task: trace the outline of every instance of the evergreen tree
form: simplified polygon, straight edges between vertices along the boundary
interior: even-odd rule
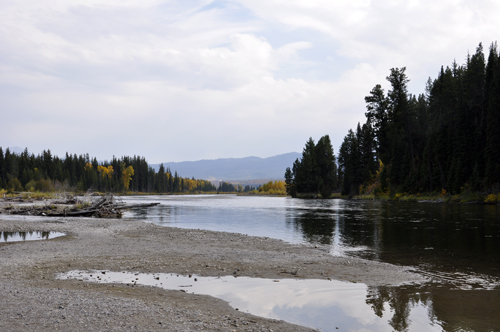
[[[337,167],[334,153],[329,136],[326,135],[320,138],[320,139],[315,147],[316,177],[318,178],[317,189],[323,198],[329,198],[333,192],[338,187],[337,178]]]
[[[303,150],[302,158],[298,169],[295,174],[295,183],[297,192],[304,193],[312,193],[316,192],[319,184],[319,178],[317,174],[317,167],[315,157],[315,144],[313,139],[309,138]]]
[[[386,78],[391,84],[392,89],[388,91],[388,108],[389,130],[390,143],[389,158],[389,176],[392,185],[402,184],[405,178],[409,173],[407,160],[413,160],[413,142],[411,132],[411,117],[408,99],[407,84],[409,81],[405,73],[406,68],[392,68],[390,75]]]
[[[363,182],[362,175],[363,171],[361,163],[361,158],[358,140],[354,132],[350,129],[344,139],[339,151],[339,166],[342,170],[343,176],[343,180],[341,186],[341,195],[355,195],[359,193],[359,187]]]
[[[175,175],[174,175],[172,191],[173,193],[180,192],[181,188],[180,187],[180,180],[178,176],[177,171],[175,171]]]
[[[374,132],[368,118],[367,121],[362,127],[359,131],[358,138],[361,159],[362,171],[362,178],[368,180],[372,178],[375,174],[378,168],[378,164],[375,152],[375,139]]]
[[[380,159],[385,163],[389,162],[390,149],[389,132],[388,103],[383,90],[380,84],[378,84],[370,91],[370,95],[365,97],[367,111],[365,114],[369,123],[373,127],[376,149],[377,153]]]
[[[17,172],[17,159],[14,154],[11,153],[9,148],[6,148],[4,159],[4,170],[5,174],[4,183],[6,183],[12,178],[17,178],[18,173]]]
[[[290,168],[291,167],[287,167],[285,173],[284,178],[285,176],[285,184],[286,190],[288,195],[292,196],[294,199],[296,196],[296,190],[295,186],[294,175]],[[246,187],[245,190],[246,192]]]
[[[323,198],[328,198],[338,186],[337,167],[335,157],[329,136],[327,135],[320,138],[317,145],[310,137],[303,150],[302,158],[294,161],[292,169],[287,168],[285,174],[285,185],[288,194],[294,197],[299,193],[316,194],[320,193]]]
[[[500,101],[500,56],[499,56],[496,43],[491,45],[486,70],[486,91],[485,95],[487,103],[487,108],[486,115],[487,119],[486,134],[485,161],[486,165],[485,174],[485,181],[493,187],[500,188]]]
[[[166,186],[165,171],[163,163],[161,163],[159,167],[159,169],[157,177],[158,177],[156,183],[156,192],[158,192],[162,193],[166,192]]]
[[[0,188],[2,188],[5,180],[5,176],[4,161],[4,155],[2,147],[0,147]]]

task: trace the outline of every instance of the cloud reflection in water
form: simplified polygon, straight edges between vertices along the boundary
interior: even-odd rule
[[[257,278],[227,276],[223,277],[203,277],[197,276],[189,277],[172,274],[154,274],[111,272],[92,271],[94,272],[72,271],[57,276],[61,279],[77,279],[88,281],[106,283],[120,283],[132,285],[150,285],[172,290],[181,290],[191,293],[209,295],[228,301],[230,305],[244,312],[259,316],[282,320],[301,325],[319,328],[323,331],[335,331],[337,327],[350,331],[417,331],[423,328],[428,331],[442,331],[429,318],[427,302],[415,298],[405,304],[403,310],[394,310],[393,306],[398,300],[392,301],[365,284],[325,280],[299,279],[283,279],[277,280]],[[403,315],[396,316],[402,311]],[[385,292],[386,296],[392,292]]]

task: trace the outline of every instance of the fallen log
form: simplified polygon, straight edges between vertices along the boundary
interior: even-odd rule
[[[99,211],[98,209],[94,209],[92,210],[71,211],[68,211],[62,214],[58,214],[60,215],[67,216],[76,216],[91,215]],[[53,213],[52,216],[55,216]]]
[[[118,205],[112,207],[117,210],[128,209],[139,208],[156,206],[160,204],[159,202],[155,203],[148,203],[136,204],[132,204]]]
[[[22,195],[18,196],[12,197],[8,197],[2,198],[6,201],[17,201],[22,202]]]

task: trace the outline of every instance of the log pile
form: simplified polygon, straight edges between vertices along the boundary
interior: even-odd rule
[[[118,218],[122,216],[124,210],[129,209],[151,207],[161,203],[131,204],[126,204],[111,194],[104,196],[93,196],[88,193],[81,198],[75,198],[72,196],[67,196],[65,200],[59,200],[50,202],[46,200],[45,205],[16,205],[12,204],[4,207],[3,212],[9,214],[40,216],[67,217],[84,217],[107,218]],[[9,203],[13,201],[11,199]]]

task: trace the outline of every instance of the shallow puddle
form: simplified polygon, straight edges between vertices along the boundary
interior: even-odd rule
[[[403,310],[398,310],[388,301],[382,299],[378,291],[364,284],[324,280],[298,279],[268,279],[230,276],[218,277],[183,276],[175,274],[153,274],[101,271],[72,271],[58,275],[58,279],[76,279],[87,282],[114,283],[126,284],[131,287],[143,285],[160,287],[166,289],[213,296],[224,300],[238,310],[262,317],[271,318],[320,329],[325,332],[332,331],[443,331],[442,326],[432,313],[432,306],[426,295],[417,293]]]
[[[65,233],[45,231],[30,231],[28,232],[0,232],[0,243],[7,242],[35,241],[36,240],[47,240],[67,235]]]

